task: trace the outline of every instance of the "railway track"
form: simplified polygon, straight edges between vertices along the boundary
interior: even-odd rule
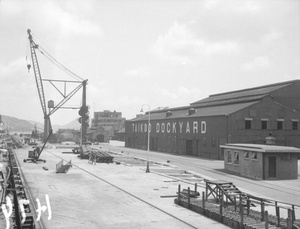
[[[191,158],[196,160],[199,158],[193,157],[188,157],[188,160],[181,156],[169,154],[154,152],[150,152],[149,156],[151,160],[168,161],[173,165],[175,165],[182,169],[194,172],[198,174],[209,174],[205,176],[209,176],[215,179],[229,179],[234,181],[235,185],[244,189],[243,185],[246,181],[247,186],[252,188],[250,190],[257,192],[261,190],[265,192],[268,190],[276,191],[282,200],[285,196],[289,196],[288,201],[283,200],[278,201],[284,204],[289,205],[293,205],[300,209],[300,204],[298,203],[300,200],[300,194],[299,190],[291,186],[287,187],[283,184],[281,186],[278,182],[261,180],[257,181],[222,172],[203,164],[201,164],[198,162],[191,162],[190,160]],[[124,151],[128,152],[132,155],[141,157],[145,156],[145,151],[142,152],[139,150],[114,146],[108,146],[104,146],[105,147],[109,148],[113,151]],[[290,203],[289,201],[299,201],[296,203]],[[265,194],[261,194],[262,196],[266,196],[266,192]],[[275,198],[269,198],[274,200]]]
[[[148,201],[147,201],[128,191],[114,184],[103,178],[97,174],[89,171],[81,166],[80,166],[73,162],[72,165],[72,166],[97,179],[98,180],[103,182],[126,194],[139,201],[142,202],[163,213],[183,223],[191,228],[199,228],[190,224],[186,221],[168,212],[157,206],[156,206]],[[49,151],[45,150],[48,153],[62,160],[67,161],[62,157],[61,157]]]
[[[221,172],[216,170],[212,170],[210,167],[189,162],[180,160],[180,161],[173,160],[171,161],[175,162],[179,164],[183,164],[194,167],[196,169],[206,169],[211,172],[217,175],[224,175],[224,172]],[[282,188],[283,186],[275,184],[270,184],[265,181],[261,180],[259,185],[260,187],[271,188],[276,191],[292,195],[299,197],[299,194],[297,194],[290,192],[284,191],[274,187],[278,187]],[[245,181],[245,178],[241,178],[237,176],[235,176],[235,180]],[[257,183],[251,181],[251,179],[247,179],[247,182],[250,184],[257,185]],[[296,192],[299,192],[299,190],[291,188],[288,189],[294,191]],[[262,184],[263,182],[263,186]]]
[[[120,192],[139,202],[146,204],[152,208],[177,220],[184,224],[190,228],[197,228],[184,219],[179,217],[169,212],[160,206],[160,207],[148,201],[140,196],[136,195],[124,186],[115,185],[107,179],[106,179],[98,172],[94,170],[88,169],[93,167],[87,166],[83,163],[75,160],[73,160],[72,166],[86,174],[86,177],[90,176],[94,178],[100,182],[101,181],[114,188],[119,192]],[[186,170],[192,171],[194,170],[210,171],[212,170],[209,166],[205,165],[200,165],[195,162],[190,162],[185,160],[181,157],[175,156],[169,155],[165,155],[164,159],[159,159],[156,161],[160,161],[170,159],[172,164],[180,164],[180,167],[184,167],[186,166],[190,168]],[[53,152],[49,150],[45,150],[45,153],[48,153],[55,157],[61,160],[67,161],[65,156]],[[220,171],[214,171],[214,175],[220,176],[225,174]],[[270,190],[269,184],[264,184],[265,188],[269,188]],[[246,178],[239,178],[240,181],[244,181]],[[246,179],[252,183],[258,185],[253,181]],[[277,189],[281,189],[279,184]],[[202,172],[195,171],[199,174]],[[151,155],[152,160],[154,156]],[[140,154],[139,157],[143,157]]]

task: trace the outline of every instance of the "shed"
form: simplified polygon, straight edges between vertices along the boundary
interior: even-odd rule
[[[267,180],[273,180],[298,179],[298,156],[300,152],[299,148],[284,146],[271,145],[255,144],[228,144],[219,146],[224,150],[224,170],[235,173],[246,177]]]

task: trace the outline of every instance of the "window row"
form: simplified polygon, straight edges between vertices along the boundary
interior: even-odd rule
[[[270,121],[267,119],[261,119],[260,121],[260,125],[261,129],[272,129],[269,126]],[[276,128],[278,130],[283,130],[284,128],[284,119],[277,119],[276,122],[276,127],[273,128]],[[251,118],[246,118],[245,121],[245,129],[252,129],[253,127],[253,119]],[[296,120],[290,120],[291,124],[291,129],[294,130],[298,130],[298,123],[299,121],[295,119]]]
[[[239,165],[240,158],[240,154],[241,153],[237,152],[228,151],[227,163],[231,164],[231,163],[235,165]],[[257,152],[244,151],[243,155],[243,159],[248,159],[257,160]]]

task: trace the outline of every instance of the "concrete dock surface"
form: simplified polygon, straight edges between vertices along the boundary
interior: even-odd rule
[[[108,164],[104,163],[90,164],[85,160],[78,158],[76,154],[67,153],[63,153],[64,149],[60,149],[52,148],[44,150],[40,157],[46,160],[46,163],[38,162],[37,164],[29,162],[23,162],[28,156],[29,148],[15,150],[19,167],[23,174],[23,184],[30,196],[29,197],[30,203],[37,208],[39,200],[41,206],[45,207],[45,211],[40,214],[40,220],[36,222],[36,228],[58,229],[59,228],[69,229],[84,228],[95,229],[102,228],[106,229],[119,228],[168,228],[172,229],[195,228],[204,228],[224,229],[228,227],[206,217],[179,206],[174,203],[175,197],[166,197],[176,195],[179,183],[182,188],[194,187],[186,183],[153,173],[145,173],[145,168],[140,166],[132,166],[121,164],[112,163]],[[65,162],[72,160],[73,167],[66,174],[62,173],[55,173],[57,163],[62,160]],[[201,193],[205,189],[200,187],[197,189]],[[32,211],[35,215],[38,219],[39,213]],[[47,196],[49,197],[49,205],[46,201]]]

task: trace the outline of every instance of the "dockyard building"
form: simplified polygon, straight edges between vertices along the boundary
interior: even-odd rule
[[[167,108],[150,112],[150,137],[149,146],[150,150],[164,152],[187,155],[192,155],[205,158],[224,159],[224,154],[219,145],[230,143],[245,143],[264,144],[266,137],[272,134],[276,140],[276,145],[300,147],[300,129],[299,125],[300,115],[300,80],[295,80],[224,93],[211,95],[207,98],[194,102],[187,106],[172,108]],[[147,149],[148,133],[148,124],[149,114],[145,113],[125,122],[125,146],[128,147],[142,149]]]
[[[118,112],[114,111],[104,110],[105,111],[94,112],[94,116],[92,119],[92,124],[90,129],[89,129],[87,134],[89,139],[90,140],[94,142],[110,142],[108,141],[116,138],[117,131],[118,132],[124,128],[126,119],[122,117],[122,112]]]

